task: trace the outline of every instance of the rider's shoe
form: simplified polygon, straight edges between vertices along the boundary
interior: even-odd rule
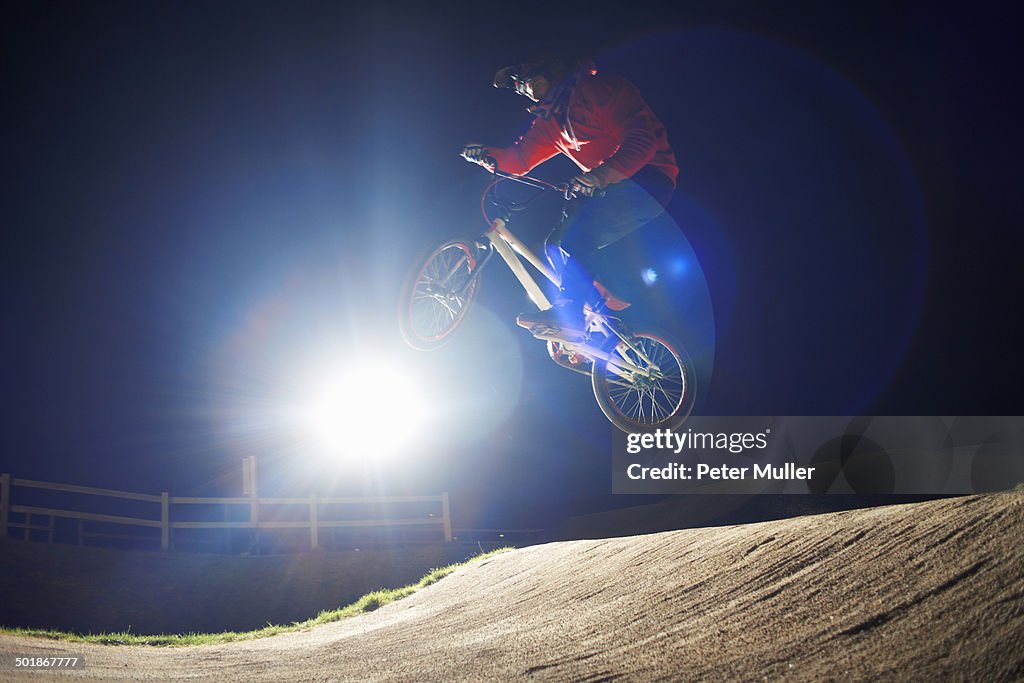
[[[601,301],[597,304],[607,309],[616,312],[623,311],[631,305],[628,301],[622,299],[614,294],[598,281],[594,280],[592,284],[600,296]]]
[[[538,328],[547,328],[585,336],[585,318],[582,306],[571,301],[560,301],[553,307],[544,311],[533,311],[521,313],[516,319],[517,325],[532,331]]]

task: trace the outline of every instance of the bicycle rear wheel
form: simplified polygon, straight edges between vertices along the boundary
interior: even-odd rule
[[[688,354],[682,345],[664,333],[647,331],[634,333],[630,338],[633,348],[621,341],[611,353],[616,362],[595,359],[592,375],[592,383],[596,400],[605,416],[617,427],[626,432],[678,427],[689,415],[696,399],[695,372]]]
[[[402,336],[410,346],[419,350],[431,350],[445,343],[462,321],[479,288],[479,277],[474,276],[473,271],[477,264],[474,247],[462,239],[453,239],[442,244],[431,251],[412,271],[403,289],[400,305],[399,324]]]

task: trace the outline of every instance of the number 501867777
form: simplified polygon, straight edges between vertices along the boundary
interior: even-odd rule
[[[78,668],[84,666],[84,658],[79,656],[9,656],[0,658],[0,663],[16,668],[31,669],[74,668]]]

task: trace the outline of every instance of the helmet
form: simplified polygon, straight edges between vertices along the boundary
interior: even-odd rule
[[[530,80],[541,76],[545,77],[551,84],[558,80],[555,71],[560,77],[562,69],[553,69],[552,64],[539,58],[535,58],[519,64],[507,66],[499,70],[494,76],[493,85],[497,88],[513,88],[517,94],[527,95],[527,85]]]
[[[527,83],[532,79],[543,76],[552,86],[568,74],[580,68],[585,68],[592,76],[598,72],[589,59],[573,59],[565,58],[553,53],[542,53],[518,64],[507,66],[497,71],[494,77],[493,84],[495,88],[513,88],[517,94],[528,96]]]

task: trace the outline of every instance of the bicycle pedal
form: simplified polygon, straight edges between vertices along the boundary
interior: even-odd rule
[[[591,364],[593,360],[576,352],[569,352],[567,355],[567,362],[574,367],[581,368]]]

